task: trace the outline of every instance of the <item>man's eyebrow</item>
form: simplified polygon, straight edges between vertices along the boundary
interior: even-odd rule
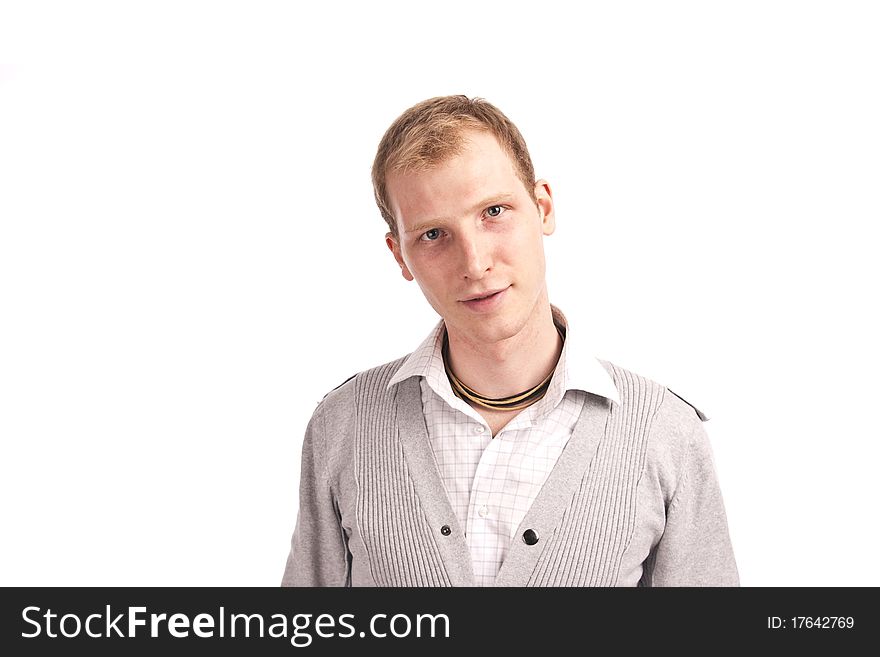
[[[495,204],[511,201],[515,199],[515,194],[511,193],[499,193],[487,197],[477,203],[469,209],[468,214],[472,213]],[[446,218],[437,218],[435,219],[423,221],[411,229],[404,231],[405,234],[420,232],[433,228],[449,220]]]

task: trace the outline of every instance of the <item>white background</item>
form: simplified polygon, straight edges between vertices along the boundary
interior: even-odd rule
[[[876,585],[878,428],[877,222],[880,218],[880,20],[873,2],[372,2],[4,2],[0,7],[0,407],[1,583],[5,585],[279,585],[296,514],[301,438],[309,416],[324,393],[356,372],[413,350],[438,320],[414,284],[405,282],[383,242],[385,227],[373,202],[369,171],[381,133],[401,111],[426,97],[454,93],[485,97],[508,114],[528,140],[538,175],[550,180],[557,204],[558,232],[547,240],[549,293],[597,355],[667,385],[705,412],[743,585]]]

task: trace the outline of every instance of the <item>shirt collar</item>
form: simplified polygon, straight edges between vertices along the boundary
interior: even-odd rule
[[[416,350],[411,353],[390,380],[387,386],[388,388],[408,378],[415,376],[428,376],[436,359],[440,358],[440,365],[442,369],[442,357],[441,353],[444,324],[442,318],[431,332],[423,341]]]
[[[583,349],[584,345],[577,342],[577,333],[573,335],[572,326],[562,312],[555,306],[551,305],[554,321],[566,327],[566,337],[557,367],[545,398],[539,401],[536,405],[544,401],[555,403],[568,390],[580,390],[607,398],[620,404],[618,392],[612,377],[596,357],[588,355]],[[414,376],[430,377],[431,373],[443,369],[441,352],[444,323],[441,319],[415,351],[410,354],[388,383],[388,388],[404,380]]]

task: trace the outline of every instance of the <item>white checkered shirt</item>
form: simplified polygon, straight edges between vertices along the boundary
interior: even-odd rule
[[[420,376],[421,394],[428,435],[439,472],[451,504],[464,531],[471,554],[476,583],[480,586],[492,586],[519,526],[549,475],[569,438],[581,411],[588,391],[619,402],[616,387],[606,369],[593,357],[580,358],[573,349],[571,328],[561,312],[552,305],[554,320],[566,327],[566,339],[547,392],[542,399],[519,412],[493,439],[488,424],[477,412],[454,394],[445,373],[441,352],[444,326],[442,319],[427,338],[404,362],[389,382],[389,387],[412,376]]]

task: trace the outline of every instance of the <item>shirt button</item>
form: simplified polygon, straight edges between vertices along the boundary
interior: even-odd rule
[[[451,535],[451,528],[447,525],[443,525],[440,530],[442,535],[447,536]]]
[[[474,428],[475,433],[480,434],[484,433],[485,429],[486,428],[482,425],[476,425]]]
[[[489,512],[489,510],[487,506],[484,505],[479,508],[478,513],[480,517],[484,518],[488,516]]]
[[[528,545],[535,545],[539,540],[537,533],[532,529],[527,529],[522,536],[523,541]]]

